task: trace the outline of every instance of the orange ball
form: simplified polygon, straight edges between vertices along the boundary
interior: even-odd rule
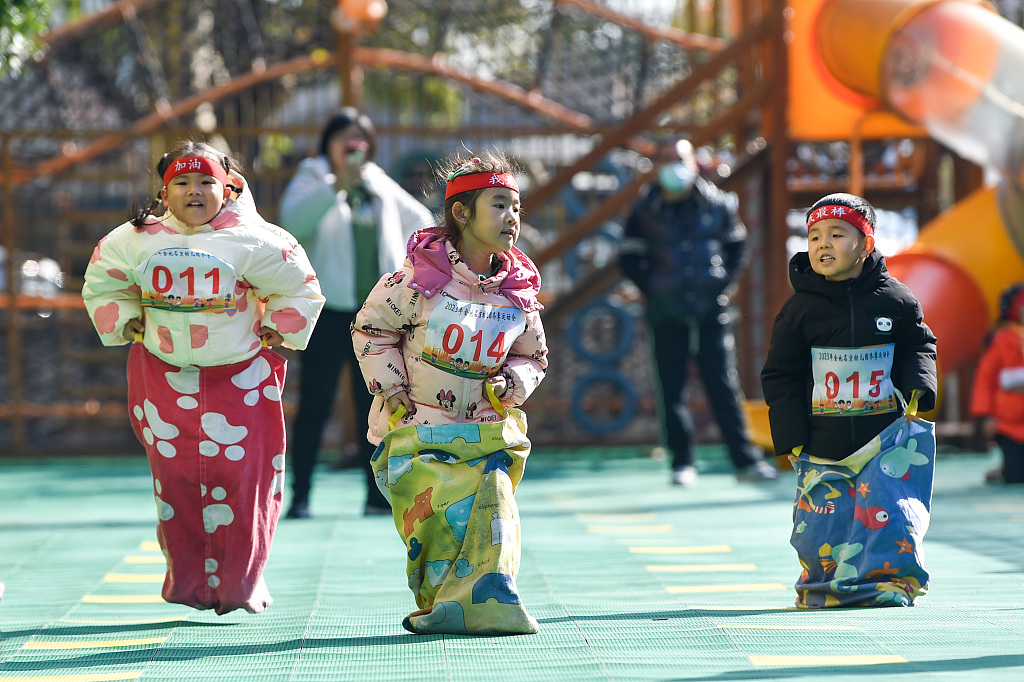
[[[348,18],[357,22],[375,24],[381,21],[386,16],[388,8],[385,0],[339,0],[339,6],[342,11]]]

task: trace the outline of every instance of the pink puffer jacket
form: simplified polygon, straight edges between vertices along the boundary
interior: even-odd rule
[[[547,365],[547,346],[536,297],[540,284],[540,274],[526,255],[514,248],[500,256],[501,266],[497,273],[483,281],[465,264],[452,244],[432,228],[414,233],[408,244],[408,257],[402,269],[382,278],[366,299],[352,329],[352,340],[368,390],[376,396],[368,418],[370,442],[379,443],[388,430],[387,398],[405,389],[416,408],[415,414],[406,416],[401,424],[440,424],[500,421],[484,395],[483,388],[486,378],[500,374],[506,378],[509,388],[501,400],[506,406],[521,406],[543,379]]]

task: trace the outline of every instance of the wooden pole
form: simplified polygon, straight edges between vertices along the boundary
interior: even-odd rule
[[[12,430],[13,454],[23,452],[26,438],[25,420],[22,412],[23,390],[23,379],[21,363],[21,314],[16,301],[19,284],[19,271],[15,251],[20,241],[18,225],[14,211],[14,200],[10,171],[13,167],[10,151],[10,138],[4,135],[0,140],[0,162],[6,171],[1,181],[3,202],[2,225],[6,250],[6,290],[8,294],[7,309],[8,320],[6,327],[8,340],[7,349],[8,370],[10,379],[10,393],[8,401],[13,411],[11,426]]]

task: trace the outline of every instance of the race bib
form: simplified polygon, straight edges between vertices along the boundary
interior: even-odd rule
[[[236,310],[234,294],[236,283],[235,271],[232,265],[213,255],[203,251],[184,248],[169,248],[159,250],[137,268],[140,278],[143,306],[175,312],[232,312]]]
[[[812,347],[812,371],[814,384],[812,395],[812,416],[857,416],[890,412],[900,408],[890,376],[893,362],[894,344],[857,348],[830,348]]]
[[[487,378],[497,373],[504,361],[511,345],[526,328],[525,313],[516,307],[475,302],[446,298],[433,311],[428,322],[421,359],[432,365],[458,376],[470,378]]]

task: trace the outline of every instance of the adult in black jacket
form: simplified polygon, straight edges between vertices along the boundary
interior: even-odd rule
[[[772,480],[778,476],[775,468],[763,460],[760,450],[750,442],[741,407],[742,396],[736,369],[735,344],[728,307],[728,292],[742,271],[747,253],[746,231],[737,214],[734,195],[727,195],[699,176],[693,148],[687,139],[663,145],[657,154],[658,181],[647,189],[632,210],[626,226],[619,263],[623,271],[645,295],[647,320],[658,374],[665,443],[672,454],[672,483],[687,486],[696,483],[692,420],[684,400],[689,358],[694,357],[708,398],[739,479]]]
[[[835,194],[820,199],[808,213],[810,252],[799,252],[790,260],[789,273],[795,293],[785,302],[774,323],[769,351],[761,376],[776,454],[785,455],[799,447],[808,454],[837,462],[854,453],[903,414],[891,385],[909,400],[917,390],[921,412],[933,409],[937,390],[935,337],[924,321],[920,304],[906,286],[888,274],[884,257],[874,249],[874,211],[866,201],[851,194]],[[821,274],[842,260],[838,248],[826,243],[835,231],[849,233],[845,239],[859,239],[863,255],[859,273],[843,279]],[[817,221],[815,212],[824,207],[830,216],[849,208],[843,217]]]

